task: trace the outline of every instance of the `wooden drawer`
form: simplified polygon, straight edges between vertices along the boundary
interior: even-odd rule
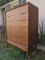
[[[8,15],[6,17],[7,21],[7,25],[24,25],[24,26],[29,24],[27,24],[28,16],[28,11],[27,7],[29,7],[25,5],[25,6],[20,7],[16,9],[12,10],[5,14]],[[13,14],[13,12],[14,12],[14,13]]]
[[[28,13],[24,14],[23,16],[21,15],[16,15],[18,16],[14,18],[10,18],[8,19],[7,17],[7,25],[12,26],[13,25],[18,26],[22,26],[20,25],[25,26],[29,25],[28,24],[27,21],[28,23],[28,15],[27,17]],[[13,17],[14,17],[14,16],[13,15]]]
[[[28,18],[28,12],[21,12],[21,13],[13,15],[9,16],[11,15],[7,16],[8,23],[9,22],[11,22],[19,20],[25,20],[23,19],[27,20]]]
[[[25,40],[23,39],[28,39],[26,38],[28,34],[28,27],[16,27],[14,28],[10,28],[6,29],[8,30],[7,34],[9,38],[14,38],[15,41],[15,38],[21,39]]]
[[[12,16],[19,15],[21,13],[28,12],[28,11],[27,7],[28,9],[28,5],[24,5],[26,6],[22,6],[18,8],[14,9],[11,10],[6,13],[7,16]],[[13,12],[14,12],[14,13],[13,14]]]
[[[8,40],[12,41],[16,43],[24,46],[27,47],[28,37],[28,27],[22,27],[24,26],[20,27],[19,26],[11,29],[9,28],[7,33],[8,37],[7,36]]]
[[[18,20],[18,21],[7,23],[7,26],[8,28],[18,26],[28,26],[28,22],[27,24],[28,20],[27,21],[25,20]]]
[[[8,33],[12,33],[15,32],[13,33],[18,32],[16,33],[20,32],[18,33],[23,32],[27,32],[28,28],[28,26],[16,26],[12,27],[11,28],[9,27],[7,28],[8,32]],[[15,27],[15,28],[14,29],[14,27]]]
[[[9,40],[13,42],[23,46],[26,47],[27,47],[28,41],[28,37],[26,35],[26,39],[24,35],[23,37],[17,36],[13,36],[12,38],[11,34],[10,36],[8,36],[7,40]],[[11,36],[11,38],[9,37]]]

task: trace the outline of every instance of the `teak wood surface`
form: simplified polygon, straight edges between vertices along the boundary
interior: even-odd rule
[[[37,43],[36,44],[38,37],[38,8],[32,4],[28,2],[28,3],[23,4],[21,5],[17,5],[12,9],[6,12],[6,39],[7,43],[11,44],[25,51],[26,53],[29,49],[30,50],[36,47]]]

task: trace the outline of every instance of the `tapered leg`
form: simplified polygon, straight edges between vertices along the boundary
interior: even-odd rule
[[[26,60],[28,60],[28,50],[26,53]]]

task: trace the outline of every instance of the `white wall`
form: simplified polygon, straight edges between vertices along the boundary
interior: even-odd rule
[[[29,1],[35,5],[39,8],[39,22],[41,26],[42,19],[44,24],[44,30],[45,28],[45,0],[26,0]]]

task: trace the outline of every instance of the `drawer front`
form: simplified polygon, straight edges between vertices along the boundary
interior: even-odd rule
[[[24,20],[26,19],[23,20],[13,21],[14,22],[10,21],[12,22],[7,22],[7,27],[11,27],[12,25],[12,27],[17,26],[28,26],[28,20]]]
[[[28,5],[24,5],[26,6],[22,6],[18,8],[11,10],[6,13],[6,16],[11,17],[17,15],[22,15],[28,12]]]
[[[20,16],[19,16],[13,20],[14,19],[10,20],[6,19],[9,20],[7,22],[7,26],[15,26],[13,25],[18,26],[28,26],[28,18],[26,18],[27,16],[26,14],[23,19],[23,15],[22,17]],[[19,17],[19,18],[18,19],[18,17]]]
[[[6,23],[7,27],[6,26],[7,30],[7,40],[10,41],[11,41],[18,44],[27,48],[28,46],[28,5],[24,5],[26,6],[22,6],[18,8],[12,10],[6,13],[6,21],[7,19]]]
[[[27,25],[28,19],[28,5],[27,5],[20,7],[16,9],[12,10],[7,13],[6,13],[7,25],[11,25],[12,27],[12,24],[16,26],[21,26],[19,25],[27,26],[28,24]]]
[[[14,28],[12,29],[8,29],[7,35],[9,36],[7,37],[8,39],[9,40],[22,45],[26,47],[27,46],[28,36],[28,27],[15,27],[15,30]]]

